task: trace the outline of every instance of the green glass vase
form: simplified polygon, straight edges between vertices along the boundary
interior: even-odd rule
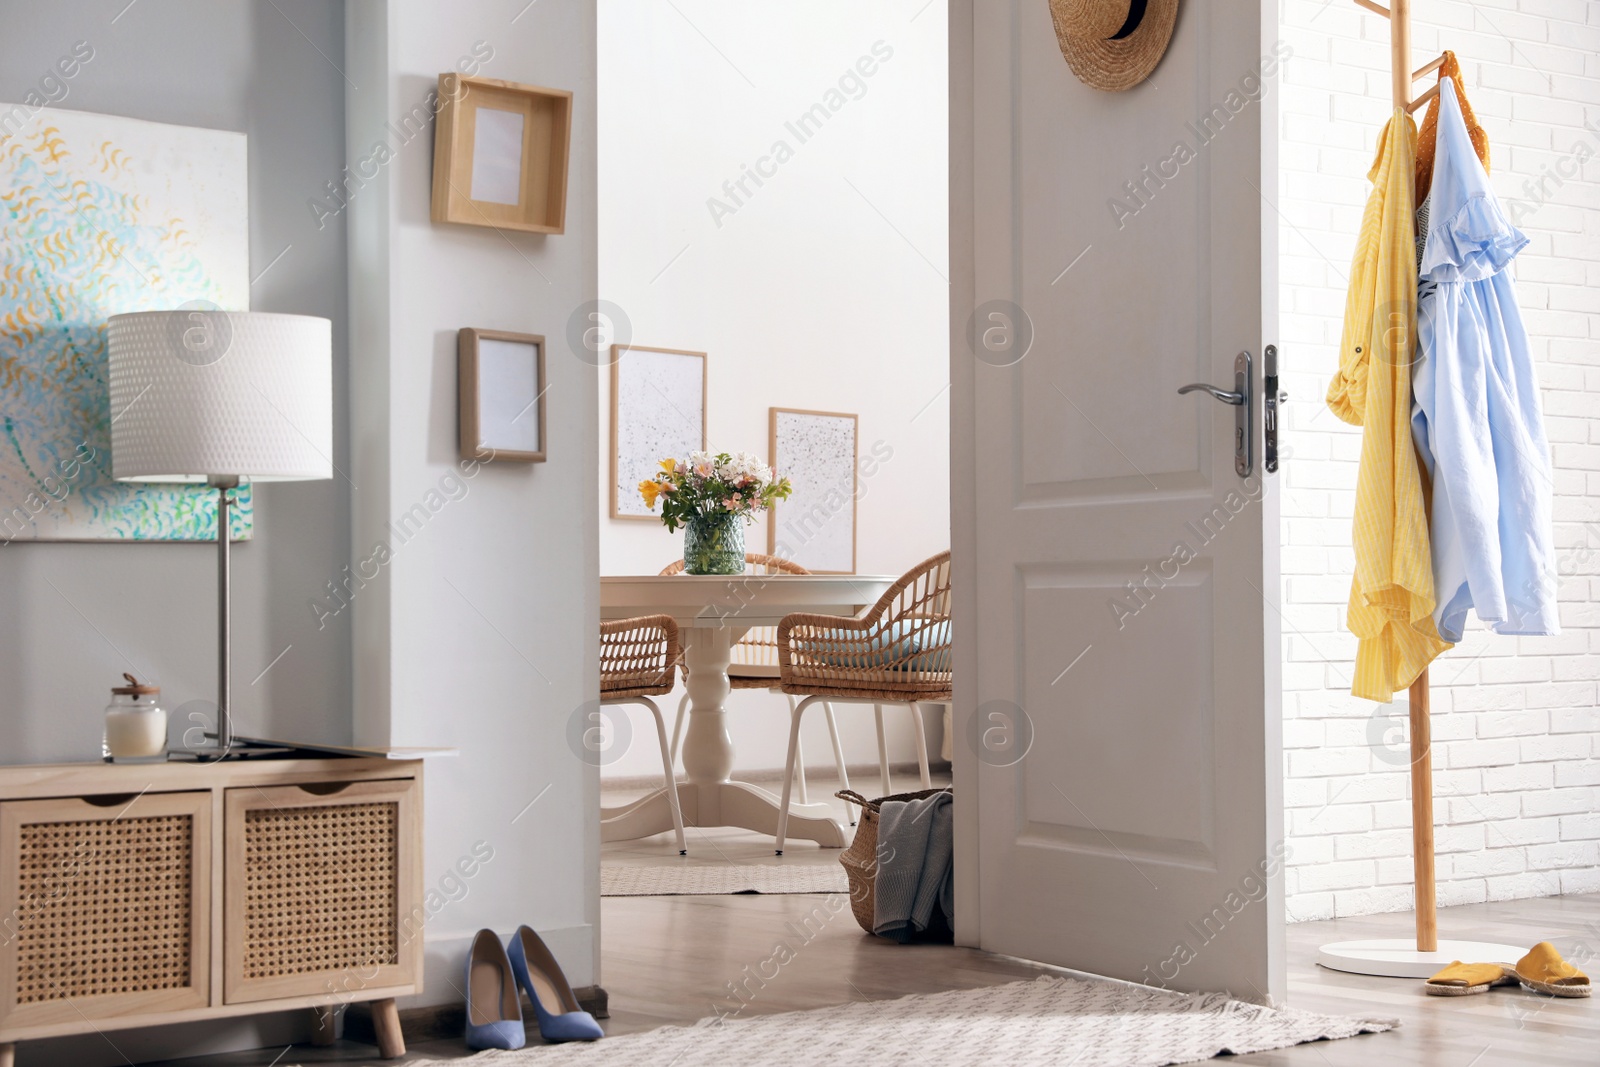
[[[685,572],[696,575],[732,575],[744,573],[745,565],[745,528],[743,519],[738,515],[721,513],[708,516],[702,515],[689,516],[685,526],[684,549]]]

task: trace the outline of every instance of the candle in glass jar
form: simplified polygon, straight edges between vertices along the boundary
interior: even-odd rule
[[[153,758],[165,755],[167,740],[167,712],[158,705],[159,688],[139,683],[132,675],[124,673],[127,685],[112,688],[112,702],[105,708],[105,726],[102,756],[109,759],[124,758]]]

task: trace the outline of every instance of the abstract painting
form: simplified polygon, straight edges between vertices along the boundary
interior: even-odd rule
[[[768,551],[800,564],[815,573],[854,573],[856,566],[857,415],[803,410],[769,408],[770,463],[777,473],[791,480],[791,497],[775,505],[768,521]]]
[[[615,344],[612,348],[611,469],[611,518],[659,521],[659,514],[646,506],[636,486],[659,471],[663,458],[687,459],[689,452],[706,448],[706,353]]]
[[[0,544],[16,541],[212,540],[216,535],[215,491],[203,486],[114,482],[111,477],[109,390],[105,325],[112,314],[194,305],[249,310],[248,189],[245,135],[45,108],[20,123],[0,125]],[[249,538],[252,522],[251,493],[238,489],[229,529],[233,539]],[[17,113],[10,105],[0,104],[0,114]]]

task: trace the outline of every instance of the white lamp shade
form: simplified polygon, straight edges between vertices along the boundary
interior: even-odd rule
[[[209,477],[235,477],[255,481],[321,479],[332,477],[331,323],[327,319],[297,315],[186,309],[115,315],[109,319],[109,364],[113,477],[122,481],[203,482]]]

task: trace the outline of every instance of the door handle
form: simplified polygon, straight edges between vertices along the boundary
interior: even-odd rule
[[[1218,401],[1235,407],[1235,470],[1239,477],[1248,478],[1253,468],[1253,447],[1251,427],[1253,423],[1252,362],[1249,352],[1240,352],[1235,359],[1235,391],[1228,391],[1206,383],[1190,383],[1178,389],[1179,395],[1203,390]]]
[[[1180,395],[1195,391],[1203,390],[1207,392],[1220,402],[1231,405],[1242,405],[1246,402],[1246,398],[1242,393],[1226,391],[1206,383],[1192,383],[1179,388],[1178,392]]]

